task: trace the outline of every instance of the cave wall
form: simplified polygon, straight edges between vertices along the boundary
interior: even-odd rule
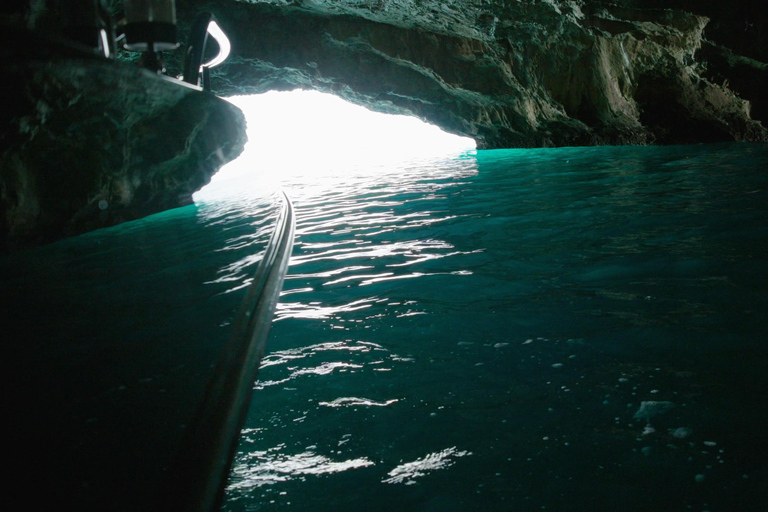
[[[217,1],[195,0],[178,5],[182,23],[200,9],[214,12],[233,39],[233,57],[213,75],[221,94],[249,94],[275,89],[318,89],[379,111],[411,114],[458,134],[474,137],[480,148],[527,147],[608,144],[689,143],[731,140],[767,141],[768,133],[754,112],[764,115],[762,107],[753,110],[753,102],[762,102],[759,61],[741,58],[738,70],[727,63],[740,57],[724,46],[704,39],[710,18],[680,10],[645,8],[640,0],[618,4],[590,1],[529,0],[503,1],[463,0],[296,1]],[[711,54],[707,60],[701,57],[703,48]],[[707,64],[717,61],[722,63],[712,70]]]
[[[413,115],[453,133],[475,138],[479,148],[537,147],[575,145],[768,141],[767,129],[765,15],[757,0],[614,0],[185,0],[176,2],[182,47],[166,54],[169,75],[178,75],[185,49],[184,38],[198,12],[213,11],[233,42],[231,58],[213,72],[213,89],[222,96],[301,88],[332,93],[377,111]],[[51,240],[189,203],[192,195],[225,162],[240,154],[244,141],[244,119],[238,110],[212,95],[177,87],[135,66],[136,55],[123,51],[109,61],[68,47],[90,8],[99,3],[119,20],[123,3],[118,0],[17,0],[1,5],[4,121],[0,133],[0,250]]]
[[[0,34],[0,70],[4,78],[0,85],[3,122],[0,126],[0,253],[30,247],[192,203],[192,194],[210,181],[211,176],[225,163],[241,154],[246,140],[244,116],[239,109],[212,94],[179,85],[135,65],[99,57],[80,48],[8,26]]]
[[[213,11],[233,40],[233,53],[228,62],[213,72],[215,88],[221,96],[300,88],[329,92],[375,110],[414,115],[454,133],[473,137],[481,148],[611,144],[690,143],[726,140],[767,141],[766,73],[765,16],[758,0],[736,0],[726,3],[707,0],[186,0],[176,2],[182,41],[197,12]],[[61,22],[72,18],[73,6],[97,0],[37,0],[17,3],[25,8],[4,7],[17,22],[44,31],[66,31]],[[177,52],[166,54],[170,74],[179,74],[184,45]],[[100,0],[119,19],[122,15],[121,0]]]
[[[764,0],[730,0],[726,2],[719,0],[616,0],[617,5],[645,9],[672,9],[681,10],[706,17],[710,20],[705,29],[705,37],[714,44],[726,47],[736,54],[763,62],[768,62],[768,13]]]
[[[749,101],[751,108],[751,117],[761,121],[764,126],[768,123],[768,97],[765,93],[768,87],[768,17],[764,0],[734,0],[727,2],[719,0],[617,0],[621,6],[648,9],[677,9],[705,17],[710,20],[704,28],[702,46],[695,56],[699,73],[710,82],[723,85],[740,97]]]

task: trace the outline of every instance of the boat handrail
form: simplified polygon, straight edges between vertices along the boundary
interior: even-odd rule
[[[232,335],[225,344],[194,422],[188,428],[179,453],[174,462],[168,469],[168,482],[160,499],[158,510],[209,512],[220,508],[229,471],[237,449],[239,437],[246,415],[253,386],[264,351],[269,330],[287,269],[292,250],[295,230],[295,216],[293,206],[287,195],[283,192],[281,210],[274,230],[239,311]]]
[[[211,91],[210,76],[210,69],[222,63],[229,56],[231,45],[229,40],[212,13],[205,12],[198,15],[193,24],[190,33],[188,45],[185,56],[183,75],[183,81],[196,86],[201,84],[200,75],[202,72],[202,86],[205,91]],[[203,62],[208,44],[208,36],[213,37],[220,49],[217,55],[207,62]]]

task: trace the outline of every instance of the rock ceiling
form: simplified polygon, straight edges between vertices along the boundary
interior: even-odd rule
[[[533,147],[606,144],[688,143],[768,140],[766,94],[768,61],[763,0],[617,0],[617,4],[590,0],[263,0],[178,0],[179,32],[184,36],[199,12],[212,11],[233,42],[232,56],[213,72],[213,90],[223,96],[302,88],[328,92],[378,111],[413,115],[455,133],[475,138],[479,148]],[[191,193],[203,186],[223,163],[238,156],[246,139],[242,112],[212,95],[181,88],[133,64],[104,59],[84,47],[74,49],[60,39],[77,5],[74,0],[36,0],[6,3],[0,8],[2,51],[4,123],[0,124],[0,253],[132,219],[191,202]],[[175,52],[167,52],[168,70],[176,75],[185,44]],[[122,0],[103,0],[119,19]]]
[[[275,89],[314,89],[335,94],[375,110],[411,114],[457,134],[473,137],[481,148],[611,144],[684,143],[729,140],[766,140],[768,133],[759,120],[764,118],[762,93],[767,67],[756,59],[741,57],[703,37],[709,18],[679,10],[637,8],[665,2],[627,1],[620,5],[589,1],[532,0],[387,0],[365,1],[286,0],[244,1],[179,1],[178,8],[182,26],[201,10],[213,11],[233,40],[233,55],[214,75],[214,88],[222,95],[257,93]]]

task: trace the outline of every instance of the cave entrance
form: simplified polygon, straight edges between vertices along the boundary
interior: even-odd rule
[[[374,112],[330,94],[298,90],[289,92],[272,91],[263,94],[225,98],[240,108],[246,115],[248,142],[241,156],[223,167],[213,178],[211,184],[219,188],[228,180],[250,174],[272,175],[276,177],[306,175],[315,177],[328,173],[371,170],[385,166],[401,166],[409,161],[458,154],[475,149],[474,139],[451,134],[411,116],[385,114]]]

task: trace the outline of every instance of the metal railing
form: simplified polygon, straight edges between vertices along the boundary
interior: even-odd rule
[[[223,498],[224,488],[237,448],[240,433],[247,411],[253,386],[264,351],[275,308],[278,301],[293,245],[295,226],[294,210],[290,198],[283,192],[283,205],[274,231],[267,246],[265,253],[241,306],[232,335],[224,347],[194,422],[188,429],[177,457],[168,470],[168,482],[159,501],[158,510],[191,511],[209,512],[218,508]]]
[[[183,76],[183,81],[197,86],[201,85],[201,74],[202,76],[202,88],[206,91],[211,91],[210,74],[210,69],[222,63],[229,56],[231,45],[226,35],[217,22],[213,14],[207,12],[199,14],[192,26],[185,56]],[[210,35],[217,43],[219,51],[217,55],[204,63],[207,48]]]

